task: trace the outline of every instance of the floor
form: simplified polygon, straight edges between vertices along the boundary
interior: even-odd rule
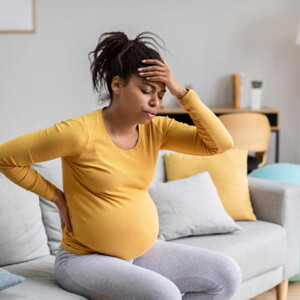
[[[298,282],[294,282],[289,284],[288,293],[288,300],[300,300],[300,281]],[[250,300],[276,300],[276,296],[275,289],[273,289],[271,290],[266,292]]]

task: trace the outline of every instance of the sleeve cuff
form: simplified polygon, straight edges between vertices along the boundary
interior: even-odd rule
[[[181,97],[183,98],[178,98],[179,101],[182,106],[186,108],[190,106],[192,102],[196,100],[196,102],[201,103],[203,103],[202,102],[198,95],[194,90],[190,89],[188,89],[188,91],[185,96]]]

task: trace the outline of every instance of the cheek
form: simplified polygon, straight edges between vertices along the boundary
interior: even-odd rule
[[[150,95],[146,94],[145,94],[140,90],[139,90],[134,93],[134,97],[136,102],[141,102],[141,103],[149,100],[150,99]]]
[[[144,104],[144,103],[148,101],[148,95],[143,94],[142,92],[136,91],[127,95],[127,98],[124,100],[128,102],[128,106],[133,107],[133,108]]]

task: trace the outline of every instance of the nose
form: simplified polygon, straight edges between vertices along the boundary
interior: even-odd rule
[[[150,100],[149,103],[149,104],[151,107],[155,107],[160,105],[160,103],[159,99],[157,95],[153,95]]]

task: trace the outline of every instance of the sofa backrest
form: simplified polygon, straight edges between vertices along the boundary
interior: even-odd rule
[[[174,151],[166,150],[161,150],[158,155],[156,167],[155,173],[153,181],[153,184],[159,182],[165,182],[166,180],[165,166],[164,159],[164,155],[167,153],[175,153]]]

